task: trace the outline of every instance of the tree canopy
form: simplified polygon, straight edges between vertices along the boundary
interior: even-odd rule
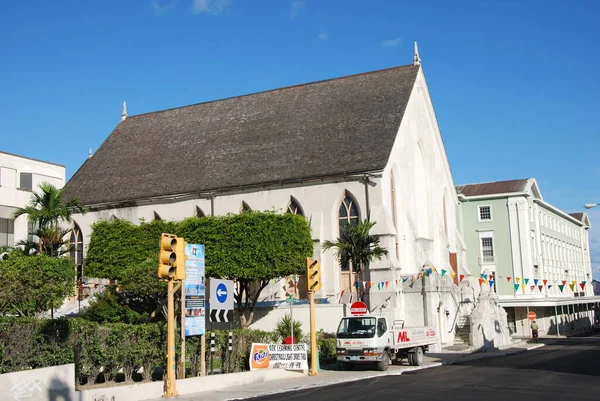
[[[235,215],[190,218],[180,222],[155,221],[136,225],[125,220],[101,221],[94,224],[86,259],[86,276],[118,280],[120,302],[140,313],[147,313],[154,309],[154,317],[164,304],[165,294],[164,283],[160,282],[156,275],[158,263],[158,248],[161,232],[173,233],[191,243],[205,244],[206,276],[234,280],[237,286],[235,297],[243,326],[251,324],[254,307],[262,290],[273,279],[303,272],[305,257],[312,255],[312,244],[310,226],[304,217],[291,214],[279,214],[268,212],[248,212]]]
[[[71,229],[62,229],[62,224],[71,222],[73,213],[86,213],[86,209],[76,198],[66,199],[63,198],[63,189],[58,189],[54,185],[44,182],[39,185],[39,191],[33,193],[30,202],[26,207],[17,209],[13,215],[14,220],[24,214],[33,225],[34,229],[34,235],[38,238],[38,242],[32,241],[22,241],[16,245],[24,246],[26,251],[30,249],[37,249],[38,253],[42,253],[49,256],[59,256],[66,251],[64,245],[66,245],[65,239],[66,235],[70,233]]]
[[[60,306],[65,298],[74,294],[76,273],[74,266],[68,258],[55,258],[44,255],[28,256],[23,255],[19,250],[10,251],[7,258],[0,261],[0,313],[15,314],[21,316],[32,316]]]

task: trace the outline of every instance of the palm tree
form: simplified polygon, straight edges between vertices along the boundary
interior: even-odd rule
[[[40,183],[40,192],[34,192],[28,206],[16,210],[13,214],[13,220],[22,215],[26,215],[33,226],[35,230],[33,234],[39,238],[37,245],[38,253],[50,256],[60,256],[64,251],[63,247],[66,243],[64,239],[66,235],[70,233],[70,229],[65,230],[60,225],[64,223],[72,223],[72,214],[77,213],[85,214],[87,210],[76,198],[72,198],[65,201],[63,198],[63,189],[57,189],[54,185],[47,183]],[[33,245],[31,241],[20,241],[17,245],[29,246]]]
[[[327,250],[332,248],[336,249],[336,253],[341,265],[349,267],[350,292],[352,292],[353,285],[352,280],[352,270],[354,266],[358,275],[363,282],[363,272],[374,259],[381,260],[383,257],[388,255],[388,251],[380,246],[380,236],[376,235],[370,235],[369,232],[376,223],[367,220],[363,220],[355,224],[346,223],[342,228],[340,237],[334,242],[328,240],[323,243],[323,248]]]

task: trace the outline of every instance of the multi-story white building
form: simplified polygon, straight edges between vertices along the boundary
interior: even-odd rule
[[[598,303],[599,299],[594,297],[588,233],[590,222],[586,213],[566,213],[544,200],[535,178],[463,185],[457,187],[460,204],[460,224],[467,250],[467,264],[472,274],[481,275],[499,295],[499,302],[507,311],[509,324],[514,334],[528,335],[527,312],[536,312],[542,331],[551,334],[558,334],[591,327],[592,319],[591,306]]]
[[[64,187],[66,171],[65,166],[0,151],[0,246],[12,247],[21,240],[26,240],[30,232],[27,218],[23,216],[15,220],[12,219],[13,213],[19,208],[24,207],[30,202],[32,193],[41,182],[47,182],[59,188]]]

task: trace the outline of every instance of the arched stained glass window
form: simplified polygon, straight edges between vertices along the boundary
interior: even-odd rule
[[[77,269],[78,280],[81,282],[83,278],[82,276],[83,272],[82,265],[83,267],[83,235],[79,226],[76,223],[72,229],[69,243],[70,247],[70,258],[73,264],[76,265]]]
[[[360,217],[358,206],[356,200],[348,193],[347,193],[340,205],[338,217],[339,229],[340,236],[341,235],[344,225],[348,223],[350,224],[357,225],[359,221]]]
[[[248,212],[252,211],[252,210],[249,205],[245,202],[243,200],[242,205],[241,212],[244,213],[244,212]]]
[[[297,200],[293,197],[291,197],[286,213],[289,213],[304,216],[304,212],[303,211]]]

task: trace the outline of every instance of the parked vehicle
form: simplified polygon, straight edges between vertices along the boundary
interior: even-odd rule
[[[407,358],[409,364],[415,366],[422,365],[425,352],[429,351],[429,346],[437,343],[438,339],[434,327],[404,327],[404,320],[394,320],[391,324],[386,317],[370,315],[344,317],[339,324],[336,336],[337,360],[343,369],[352,369],[354,365],[365,364],[376,364],[378,370],[383,371],[387,370],[391,362],[400,362],[403,358]]]

